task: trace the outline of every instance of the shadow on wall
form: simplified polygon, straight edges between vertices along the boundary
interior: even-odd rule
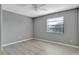
[[[0,5],[0,53],[1,51],[1,3]]]

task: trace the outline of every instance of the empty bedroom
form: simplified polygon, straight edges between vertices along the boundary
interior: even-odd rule
[[[0,7],[1,12],[0,14],[2,15],[1,22],[1,46],[2,54],[5,55],[79,55],[79,4],[2,4]]]

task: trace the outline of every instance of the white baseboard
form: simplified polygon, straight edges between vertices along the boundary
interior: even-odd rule
[[[20,43],[26,41],[33,39],[34,38],[27,38],[29,39],[25,39],[18,41],[7,44],[3,44],[2,47],[4,47],[14,44]]]
[[[43,41],[53,43],[65,46],[69,47],[78,48],[79,48],[79,46],[72,45],[68,44],[64,44],[64,43],[51,41],[43,39],[34,38],[34,39]]]
[[[14,42],[7,44],[2,45],[2,47],[5,47],[10,45],[15,44],[26,41],[34,39],[43,41],[53,43],[65,46],[76,48],[79,48],[79,46],[72,45],[68,44],[64,44],[64,43],[51,41],[43,39],[33,38],[30,38],[26,39]]]

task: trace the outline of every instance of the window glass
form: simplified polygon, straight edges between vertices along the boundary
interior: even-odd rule
[[[64,17],[62,15],[61,17],[51,18],[47,20],[47,32],[64,32]]]

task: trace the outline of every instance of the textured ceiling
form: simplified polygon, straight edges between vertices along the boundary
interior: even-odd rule
[[[37,6],[35,10],[35,6],[32,6],[35,4],[3,4],[2,6],[3,10],[5,10],[16,13],[30,17],[36,17],[49,14],[57,12],[71,9],[79,7],[79,5],[77,4],[45,4],[39,8],[40,5],[36,5],[39,7],[37,9]]]

